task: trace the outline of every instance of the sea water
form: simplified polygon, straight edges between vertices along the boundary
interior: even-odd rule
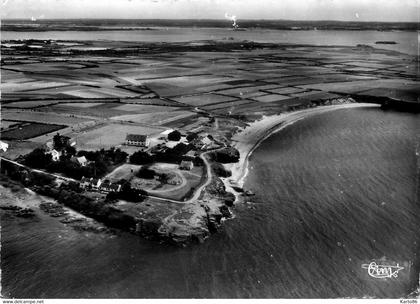
[[[37,219],[20,219],[1,214],[1,241],[2,295],[7,297],[40,298],[109,298],[207,298],[211,297],[234,298],[272,298],[401,297],[413,290],[418,282],[419,217],[417,157],[415,153],[420,127],[419,114],[384,111],[378,108],[340,109],[304,119],[271,136],[260,145],[251,156],[249,173],[244,186],[257,194],[249,199],[250,203],[241,203],[234,208],[235,218],[226,222],[223,229],[201,244],[178,248],[147,241],[137,236],[122,232],[115,235],[78,232],[37,210]],[[362,265],[380,259],[405,266],[394,278],[378,279],[369,276]],[[2,199],[9,200],[3,188]]]
[[[248,40],[263,43],[289,43],[296,44],[344,46],[355,46],[359,44],[369,45],[377,48],[397,51],[408,54],[417,55],[419,47],[419,34],[416,32],[374,31],[316,30],[301,30],[297,31],[289,30],[251,29],[244,31],[234,31],[228,28],[184,28],[171,27],[167,28],[154,28],[154,30],[133,30],[127,31],[121,30],[99,31],[56,31],[34,32],[23,32],[1,31],[1,40],[39,39],[44,40],[48,39],[59,40],[101,40],[120,41],[143,42],[187,42],[201,40],[218,40],[232,38],[239,40]],[[393,41],[397,44],[374,44],[378,41]]]

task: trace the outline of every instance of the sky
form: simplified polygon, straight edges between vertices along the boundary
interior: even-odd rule
[[[0,18],[4,19],[13,18],[34,18],[38,19],[69,18],[117,18],[140,19],[223,19],[225,14],[234,15],[239,19],[276,19],[299,20],[326,20],[359,21],[419,22],[420,0],[1,0]]]

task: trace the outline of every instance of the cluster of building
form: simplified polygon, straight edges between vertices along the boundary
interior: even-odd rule
[[[185,141],[185,135],[183,135],[184,139],[179,141],[179,142],[175,142],[167,141],[167,135],[174,130],[170,129],[160,133],[158,139],[162,141],[158,143],[152,148],[154,148],[157,146],[162,149],[165,148],[171,148],[180,142],[187,143],[189,143],[193,145],[195,149],[202,151],[221,147],[219,143],[218,143],[208,135],[204,135],[198,136],[190,142]],[[125,140],[124,144],[131,146],[143,147],[148,148],[151,144],[151,140],[148,135],[138,134],[127,134]]]
[[[44,145],[45,153],[51,155],[52,161],[56,162],[59,161],[61,156],[65,153],[65,149],[61,151],[54,148],[54,143],[52,142],[48,142]],[[85,156],[71,156],[70,161],[83,167],[87,166],[89,163]],[[73,141],[74,142],[69,142],[68,145],[73,147],[77,144]]]
[[[181,142],[192,145],[194,150],[191,150],[184,155],[184,160],[181,161],[179,168],[182,170],[192,170],[194,166],[193,160],[199,155],[199,151],[205,151],[222,147],[222,144],[214,140],[211,136],[207,135],[199,135],[195,138],[189,142],[185,139],[185,135],[183,135],[183,139],[177,142],[167,140],[167,135],[174,130],[170,129],[159,134],[158,140],[161,140],[151,147],[151,140],[148,135],[136,134],[127,134],[125,141],[125,145],[136,146],[145,148],[149,148],[150,153],[160,153],[165,152],[168,148],[172,148],[176,145]]]
[[[89,189],[108,193],[109,192],[118,192],[122,189],[120,184],[112,183],[108,180],[102,181],[101,179],[95,178],[90,178],[82,177],[82,178],[79,184],[79,187],[83,189]]]
[[[61,156],[65,153],[65,150],[59,150],[54,147],[54,143],[53,141],[49,141],[44,145],[45,153],[51,155],[53,161],[59,161]],[[70,138],[65,136],[62,136],[60,137],[63,142],[63,146],[69,146],[73,147],[76,146],[76,142],[74,141],[70,141]],[[87,163],[87,161],[82,163],[84,163],[85,166]]]

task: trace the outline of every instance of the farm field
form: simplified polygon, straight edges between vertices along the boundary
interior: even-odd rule
[[[176,128],[183,132],[191,131],[213,133],[221,138],[229,136],[245,121],[252,121],[261,117],[300,107],[308,107],[321,100],[326,101],[350,96],[380,96],[417,102],[418,90],[417,66],[409,55],[383,50],[375,50],[363,47],[338,47],[281,45],[254,47],[242,50],[237,41],[201,41],[196,47],[211,45],[206,49],[192,51],[191,45],[181,43],[167,45],[110,41],[84,41],[82,45],[76,41],[57,42],[47,46],[34,49],[26,53],[20,53],[18,42],[8,41],[10,46],[2,56],[2,106],[3,132],[9,121],[69,126],[61,131],[76,140],[80,149],[90,150],[122,145],[127,133],[156,135],[168,128]],[[24,135],[15,133],[5,133],[11,138],[27,138],[18,145],[9,139],[11,149],[24,149],[25,142],[30,146],[49,139],[49,135],[27,137],[40,133],[36,132]],[[231,119],[232,124],[228,129],[218,123],[222,119]],[[121,146],[123,150],[131,153],[137,151],[137,147]],[[82,47],[73,54],[74,44]],[[104,49],[114,50],[109,55]],[[59,55],[63,51],[70,55]],[[57,55],[51,56],[52,49]]]
[[[18,111],[14,110],[2,109],[2,119],[6,120],[23,121],[40,122],[45,123],[60,124],[64,124],[70,126],[88,122],[87,118],[82,118],[76,117],[72,114],[62,115],[54,113],[43,112],[25,111]]]
[[[16,126],[11,129],[3,131],[0,134],[2,139],[7,140],[23,140],[39,136],[53,132],[57,131],[66,127],[66,126],[62,125],[48,124],[36,123],[30,122],[32,123],[22,123]]]
[[[203,94],[199,95],[187,96],[173,98],[173,100],[175,100],[181,103],[187,104],[193,106],[201,106],[211,104],[227,102],[234,100],[235,98],[230,96],[226,96],[214,94]]]
[[[177,110],[181,109],[180,107],[172,106],[167,106],[149,105],[129,104],[122,104],[124,105],[119,105],[115,107],[115,110],[119,110],[128,112],[139,113],[139,114],[146,113],[151,113],[165,111],[165,112]]]
[[[15,125],[18,125],[20,122],[13,121],[1,120],[1,130],[5,130]]]
[[[89,103],[83,102],[85,103],[79,102],[76,102],[72,103],[62,103],[59,105],[66,107],[83,108],[87,108],[96,107],[100,105],[102,105],[102,103],[97,103],[93,102]]]
[[[161,125],[166,124],[174,120],[183,118],[190,117],[197,114],[190,111],[173,111],[169,112],[159,112],[140,114],[131,114],[111,117],[113,118],[110,119],[122,121],[127,121],[139,123],[143,123],[153,125]]]
[[[147,135],[158,134],[166,129],[165,128],[151,127],[129,125],[114,123],[116,124],[109,124],[78,133],[73,136],[77,142],[78,148],[84,150],[95,150],[103,148],[108,148],[122,145],[124,142],[127,134],[142,134]]]
[[[59,101],[53,100],[39,100],[35,101],[24,101],[5,103],[7,104],[2,105],[2,107],[8,109],[6,108],[30,109],[45,106],[51,105],[59,103]]]

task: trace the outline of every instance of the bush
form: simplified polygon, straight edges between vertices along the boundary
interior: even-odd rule
[[[221,163],[215,162],[213,163],[212,164],[212,168],[215,174],[220,177],[230,177],[232,174],[232,172],[224,167]]]
[[[167,184],[170,180],[175,178],[176,176],[176,174],[174,173],[157,173],[159,181],[164,184]]]
[[[222,163],[231,163],[238,162],[240,157],[240,154],[238,150],[232,147],[228,147],[221,150],[215,151],[211,153],[210,154],[211,159],[214,161]]]
[[[136,176],[140,178],[149,179],[153,179],[155,177],[156,173],[156,172],[148,167],[143,167],[137,172]]]
[[[168,134],[168,140],[175,141],[179,141],[181,138],[181,133],[178,131],[176,130]]]

